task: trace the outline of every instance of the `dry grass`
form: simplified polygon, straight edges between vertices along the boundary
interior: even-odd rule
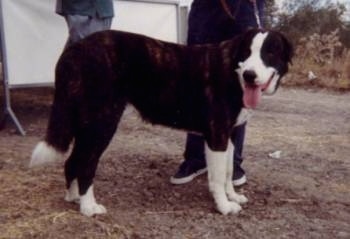
[[[53,179],[49,176],[38,171],[31,172],[22,168],[22,170],[4,169],[0,178],[1,185],[11,185],[11,187],[4,187],[0,190],[1,194],[0,199],[2,203],[0,211],[0,239],[17,238],[67,238],[67,235],[76,235],[76,230],[85,232],[81,238],[130,238],[128,229],[112,222],[108,217],[104,218],[94,218],[90,219],[79,214],[74,204],[69,210],[61,211],[58,207],[70,205],[60,200],[56,200],[62,197],[62,180]],[[60,176],[60,170],[47,169],[46,173]],[[54,192],[44,196],[42,192],[46,192],[50,189]],[[56,233],[61,231],[61,235]],[[4,200],[7,198],[13,200]],[[84,236],[89,235],[89,237]]]
[[[288,79],[285,83],[285,85],[309,87],[318,87],[339,90],[350,90],[350,50],[344,47],[342,43],[339,40],[339,31],[336,30],[328,34],[321,35],[315,34],[309,37],[301,39],[295,49],[295,56]]]

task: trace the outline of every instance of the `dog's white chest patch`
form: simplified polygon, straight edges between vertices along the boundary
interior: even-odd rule
[[[235,126],[241,125],[242,124],[246,122],[251,118],[253,114],[253,110],[245,108],[242,108],[241,112],[240,112],[236,121]]]

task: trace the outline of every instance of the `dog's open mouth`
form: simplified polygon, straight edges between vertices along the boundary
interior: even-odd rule
[[[260,85],[256,84],[252,84],[246,83],[244,85],[244,94],[243,99],[244,107],[247,108],[256,108],[259,103],[261,100],[262,93],[268,88],[273,79],[275,75],[275,73],[273,73],[269,79],[265,84]]]

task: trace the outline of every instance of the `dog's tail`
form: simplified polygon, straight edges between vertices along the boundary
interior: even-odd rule
[[[64,153],[69,150],[69,146],[73,139],[73,121],[72,116],[74,113],[72,109],[73,101],[70,96],[69,85],[68,83],[70,75],[72,74],[69,70],[69,66],[64,67],[64,71],[58,69],[63,65],[58,64],[56,68],[56,79],[54,100],[52,106],[46,133],[46,135],[43,141],[39,142],[33,150],[30,162],[29,167],[33,167],[54,162],[63,157]]]
[[[59,151],[45,141],[42,141],[37,144],[32,153],[32,154],[30,162],[29,167],[34,167],[49,164],[54,162],[63,157],[63,153]]]

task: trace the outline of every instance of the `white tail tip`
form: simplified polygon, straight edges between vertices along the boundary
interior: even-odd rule
[[[29,166],[30,168],[52,163],[58,160],[62,157],[62,153],[58,151],[53,147],[49,145],[45,142],[41,140],[36,146],[32,153],[31,160]]]

